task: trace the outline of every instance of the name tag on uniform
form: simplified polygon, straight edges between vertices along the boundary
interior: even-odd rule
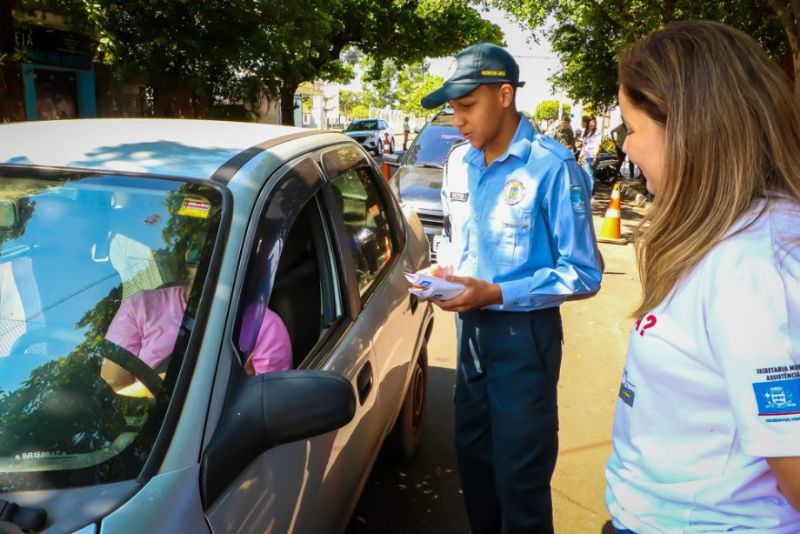
[[[449,197],[451,201],[460,202],[467,202],[469,196],[469,192],[450,192],[450,193]]]
[[[626,404],[631,407],[633,407],[635,399],[635,392],[628,384],[622,383],[620,387],[619,394],[619,398]]]
[[[634,407],[635,397],[635,389],[633,385],[628,381],[628,374],[626,368],[623,372],[623,376],[622,381],[619,392],[619,397],[624,403],[630,407]]]

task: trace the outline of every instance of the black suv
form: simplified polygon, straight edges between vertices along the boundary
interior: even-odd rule
[[[435,259],[436,252],[443,228],[443,213],[440,195],[444,166],[451,147],[463,140],[457,128],[452,125],[452,111],[442,111],[435,116],[419,133],[409,149],[399,161],[399,168],[390,181],[390,185],[403,204],[415,211],[422,223],[431,246],[431,259]]]

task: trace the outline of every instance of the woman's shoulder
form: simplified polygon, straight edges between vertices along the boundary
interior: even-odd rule
[[[771,264],[779,269],[788,262],[793,263],[800,263],[800,204],[781,195],[755,202],[751,209],[734,225],[723,240],[712,249],[708,256],[708,261],[718,267],[721,261],[729,269],[744,269],[748,266]]]

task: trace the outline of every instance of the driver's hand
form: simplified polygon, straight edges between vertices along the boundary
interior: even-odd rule
[[[116,392],[132,384],[136,381],[135,377],[130,373],[117,364],[103,357],[100,373],[100,377],[109,384],[114,391]]]

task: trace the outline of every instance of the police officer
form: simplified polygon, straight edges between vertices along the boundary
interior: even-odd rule
[[[456,72],[442,87],[421,100],[427,110],[449,102],[453,109],[453,122],[467,142],[454,147],[448,157],[441,193],[446,220],[445,238],[438,251],[440,266],[451,266],[455,274],[449,278],[466,286],[459,297],[438,303],[442,309],[457,312],[458,360],[455,399],[456,452],[466,506],[473,533],[552,533],[550,481],[556,463],[558,430],[556,395],[563,337],[559,305],[570,297],[591,295],[600,288],[601,272],[592,224],[589,185],[568,148],[535,131],[530,122],[515,109],[515,92],[521,85],[518,66],[506,49],[490,44],[477,44],[458,53]]]

